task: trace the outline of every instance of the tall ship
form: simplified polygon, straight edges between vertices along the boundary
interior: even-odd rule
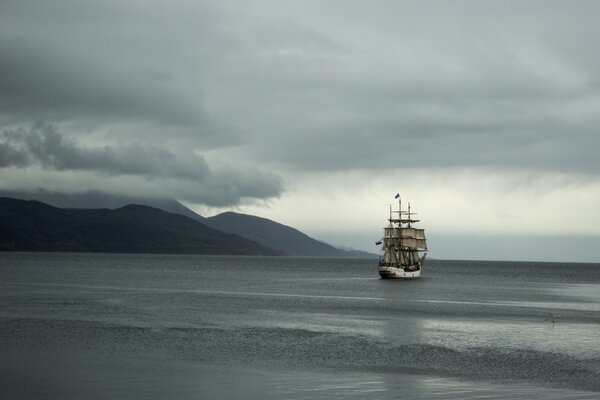
[[[395,197],[398,201],[398,210],[393,210],[390,204],[390,213],[388,226],[384,228],[384,235],[375,245],[382,245],[383,253],[379,261],[379,275],[384,279],[414,279],[420,276],[423,264],[428,251],[424,229],[416,228],[413,225],[420,221],[412,218],[416,213],[411,211],[411,207],[409,202],[406,210],[402,210],[402,203],[399,193]]]

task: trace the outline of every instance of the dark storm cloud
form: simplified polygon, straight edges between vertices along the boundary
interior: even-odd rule
[[[127,120],[148,120],[160,123],[183,125],[197,123],[202,116],[201,108],[195,109],[183,96],[172,89],[166,80],[167,75],[159,70],[145,69],[136,74],[115,71],[110,68],[110,61],[104,65],[88,61],[50,44],[31,43],[29,40],[17,37],[0,37],[0,114],[30,120],[32,116],[59,121],[64,120],[87,118],[112,121]]]
[[[103,181],[103,177],[135,176],[142,179],[141,187],[145,194],[153,197],[173,195],[182,200],[198,202],[216,206],[234,205],[244,198],[262,199],[280,195],[282,188],[281,180],[275,175],[262,173],[254,169],[246,170],[214,170],[210,168],[204,158],[191,152],[181,151],[175,153],[166,149],[145,146],[138,143],[113,146],[86,147],[66,138],[53,126],[46,123],[38,122],[27,128],[22,127],[0,131],[0,169],[5,168],[25,169],[29,167],[39,168],[31,174],[41,171],[61,171],[90,172],[99,176],[96,187],[89,187],[78,178],[73,178],[73,186],[79,188],[79,192],[96,189],[112,190],[127,195],[127,187],[119,187]]]
[[[269,109],[272,134],[264,134],[265,146],[256,146],[257,158],[271,157],[292,169],[328,170],[439,167],[495,167],[508,170],[533,168],[541,170],[599,174],[600,166],[595,160],[594,149],[600,148],[600,136],[597,129],[600,123],[600,60],[590,49],[595,47],[594,38],[600,33],[591,16],[599,7],[591,3],[577,3],[572,7],[551,1],[546,8],[538,9],[530,2],[515,8],[494,3],[484,7],[471,2],[459,2],[455,4],[475,6],[461,9],[436,3],[436,13],[427,13],[426,7],[399,2],[397,6],[387,3],[389,14],[373,12],[376,6],[360,8],[364,16],[345,9],[344,18],[333,30],[343,41],[341,30],[350,44],[329,52],[332,57],[311,61],[309,49],[299,58],[297,52],[278,53],[266,61],[280,66],[267,85],[274,97],[286,100]],[[369,21],[375,18],[379,25],[358,24],[359,20]]]
[[[279,143],[279,151],[276,155],[282,163],[304,169],[317,170],[408,168],[466,167],[489,166],[509,170],[528,168],[551,171],[600,174],[600,163],[596,162],[596,152],[600,147],[600,136],[595,127],[600,120],[594,116],[589,116],[580,121],[564,121],[560,115],[560,110],[556,110],[557,115],[550,115],[545,111],[522,121],[515,120],[515,115],[519,114],[519,106],[514,105],[504,116],[504,120],[492,121],[496,117],[486,116],[458,119],[453,116],[436,116],[434,109],[420,121],[410,116],[395,118],[388,116],[376,121],[353,121],[347,125],[343,124],[327,129],[317,129],[301,134],[292,135]],[[267,149],[258,149],[259,154],[266,156]]]
[[[96,148],[85,148],[70,140],[64,138],[54,126],[39,122],[28,128],[5,129],[0,135],[0,167],[24,167],[37,164],[45,169],[59,170],[87,170],[113,174],[128,174],[144,176],[148,178],[163,177],[174,177],[193,180],[202,181],[209,172],[209,167],[202,157],[191,155],[176,155],[164,149],[148,147],[137,144],[129,144],[117,146],[104,146]]]

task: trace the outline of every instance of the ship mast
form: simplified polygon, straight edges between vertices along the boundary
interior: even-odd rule
[[[398,222],[397,239],[398,243],[398,247],[397,251],[398,255],[397,260],[398,262],[403,263],[405,258],[404,251],[403,252],[402,233],[402,217],[401,196],[399,196]]]
[[[401,201],[401,197],[399,197],[399,208],[398,212],[399,224],[399,228],[402,228],[402,214]]]

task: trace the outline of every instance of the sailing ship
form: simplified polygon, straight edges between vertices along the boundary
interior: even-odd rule
[[[410,279],[419,277],[427,252],[427,247],[424,229],[416,228],[412,225],[420,221],[411,217],[417,213],[411,211],[410,203],[409,202],[407,210],[402,210],[402,203],[399,193],[395,197],[398,201],[398,210],[393,210],[390,204],[390,213],[388,226],[384,228],[384,237],[375,243],[382,246],[383,254],[379,261],[379,275],[384,279]]]

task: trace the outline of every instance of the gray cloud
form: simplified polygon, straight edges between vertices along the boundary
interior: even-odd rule
[[[56,171],[92,171],[109,175],[130,174],[149,179],[198,181],[213,194],[205,200],[220,203],[247,196],[260,198],[281,193],[281,182],[262,171],[277,166],[279,174],[353,169],[376,170],[402,168],[491,167],[499,169],[533,169],[584,174],[600,174],[595,152],[600,146],[600,56],[593,50],[600,32],[595,18],[600,11],[599,2],[526,1],[517,3],[466,1],[447,2],[308,2],[293,3],[206,1],[157,2],[153,7],[140,7],[136,2],[108,1],[93,4],[69,0],[42,2],[3,2],[0,22],[0,116],[12,123],[40,119],[56,123],[65,133],[58,138],[27,132],[19,140],[6,134],[0,157],[5,166],[22,167],[33,164]],[[83,137],[93,130],[100,145],[91,149],[65,139]],[[215,171],[188,149],[213,156],[223,168]],[[162,146],[139,145],[159,139]]]
[[[70,140],[64,138],[54,126],[41,122],[37,122],[28,128],[22,127],[4,130],[0,135],[0,166],[7,167],[13,166],[22,167],[33,165],[39,165],[45,169],[59,170],[88,170],[117,175],[124,174],[140,175],[148,178],[163,177],[173,177],[201,181],[209,174],[209,168],[203,157],[187,154],[176,155],[164,149],[154,148],[136,144],[129,144],[117,146],[104,146],[96,148],[85,148]]]
[[[402,54],[402,37],[396,54],[392,48],[386,56],[365,53],[364,58],[375,61],[373,66],[356,65],[332,78],[328,69],[337,70],[337,66],[323,63],[324,73],[312,75],[296,71],[290,61],[290,68],[301,75],[302,88],[297,88],[291,79],[285,104],[278,104],[268,115],[275,133],[267,135],[256,149],[257,159],[267,157],[272,148],[266,142],[276,136],[277,152],[270,153],[280,164],[295,169],[323,170],[357,168],[375,169],[420,167],[493,166],[504,169],[535,168],[546,170],[598,174],[600,165],[594,162],[594,149],[600,148],[600,137],[596,128],[600,122],[599,62],[592,59],[585,64],[566,59],[562,49],[540,39],[532,49],[512,37],[492,40],[494,32],[484,29],[479,34],[490,41],[486,50],[450,43],[456,53],[446,57],[443,46],[434,40],[423,46],[431,52],[432,65],[419,58],[422,54]],[[547,46],[551,49],[539,54],[535,52]],[[391,63],[382,68],[376,61]],[[515,26],[517,32],[523,27]]]
[[[600,137],[593,124],[598,118],[588,118],[584,121],[568,123],[550,116],[538,115],[539,122],[525,121],[520,124],[510,120],[512,115],[506,115],[506,120],[493,124],[482,119],[455,121],[450,118],[443,122],[433,113],[419,122],[408,116],[406,120],[359,122],[327,129],[316,129],[303,134],[291,135],[278,143],[278,153],[268,155],[269,147],[256,147],[257,158],[270,156],[285,165],[302,169],[314,170],[462,167],[493,167],[509,170],[533,168],[546,171],[600,174],[600,164],[596,162],[596,153],[600,146]]]
[[[36,44],[27,39],[16,37],[4,38],[0,37],[0,113],[29,121],[32,115],[45,119],[64,120],[85,118],[107,120],[114,122],[124,120],[148,120],[162,124],[186,125],[199,123],[203,116],[203,110],[182,94],[175,91],[168,81],[168,74],[157,69],[144,68],[137,73],[120,72],[110,67],[110,63],[101,64],[86,60],[65,50],[41,43]]]
[[[166,195],[162,185],[179,199],[219,206],[236,204],[243,198],[262,199],[277,196],[281,193],[282,187],[280,178],[272,174],[265,174],[256,169],[244,170],[212,170],[204,158],[189,151],[179,150],[177,154],[164,148],[149,147],[138,143],[133,143],[116,146],[84,147],[60,134],[55,126],[41,122],[29,126],[0,131],[0,173],[15,173],[11,168],[24,169],[32,167],[47,171],[71,171],[92,173],[101,176],[92,183],[101,187],[82,184],[79,178],[73,178],[73,186],[68,191],[78,188],[78,192],[105,189],[102,176],[132,176],[137,179],[137,183],[149,196]],[[127,191],[127,187],[109,186],[120,193],[132,195],[137,193]],[[156,189],[148,189],[155,184]]]

